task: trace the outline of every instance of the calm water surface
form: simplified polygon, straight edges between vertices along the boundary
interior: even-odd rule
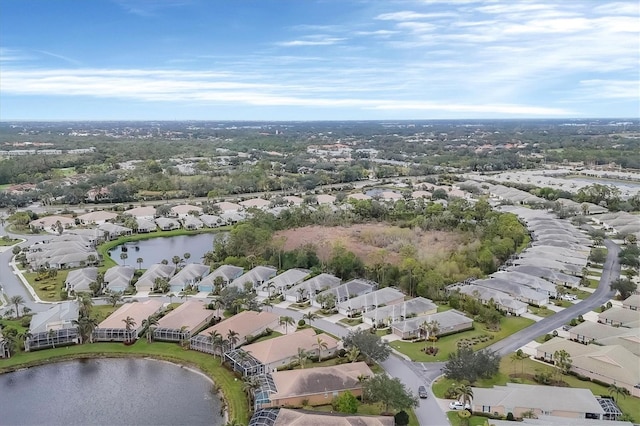
[[[126,243],[116,247],[109,252],[111,258],[120,265],[138,266],[136,259],[143,258],[142,269],[147,269],[150,265],[158,263],[165,259],[172,265],[172,256],[178,256],[183,257],[184,253],[188,253],[192,256],[185,263],[200,263],[204,254],[213,249],[213,243],[216,238],[226,238],[227,232],[218,232],[216,233],[205,233],[201,234],[169,237],[162,237],[139,241]],[[127,259],[125,260],[121,259],[122,247],[126,247]]]
[[[220,400],[211,390],[213,383],[204,376],[177,365],[158,361],[142,359],[90,359],[51,364],[0,375],[0,425],[210,425],[217,426],[225,424],[220,414]]]

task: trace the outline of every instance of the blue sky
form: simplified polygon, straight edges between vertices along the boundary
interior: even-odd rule
[[[615,2],[595,0],[538,1],[340,0],[48,0],[1,0],[0,5],[0,120],[28,119],[39,120],[143,119],[166,120],[305,120],[584,117],[638,117],[640,113],[640,6],[637,0]]]

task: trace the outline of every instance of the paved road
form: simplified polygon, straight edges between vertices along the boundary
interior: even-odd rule
[[[621,269],[618,257],[621,248],[610,240],[605,240],[605,245],[608,250],[608,254],[607,259],[603,267],[602,275],[598,286],[595,292],[586,299],[551,316],[547,317],[540,321],[490,346],[489,349],[497,352],[500,356],[504,356],[512,352],[541,335],[549,333],[567,323],[571,320],[604,304],[615,296],[615,292],[610,289],[610,284],[614,281],[619,278]]]

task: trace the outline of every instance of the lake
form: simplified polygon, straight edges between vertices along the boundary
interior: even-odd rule
[[[200,263],[204,254],[213,249],[213,243],[216,238],[226,238],[228,232],[217,232],[215,233],[205,233],[193,235],[187,235],[168,237],[161,237],[126,243],[118,246],[109,252],[110,257],[118,264],[122,265],[139,266],[136,262],[137,258],[143,258],[141,269],[147,269],[151,265],[159,263],[165,258],[172,265],[171,260],[173,256],[179,256],[183,258],[184,253],[190,253],[190,257],[185,263]],[[124,247],[128,257],[124,261],[120,257]]]
[[[218,396],[211,392],[213,384],[206,376],[174,364],[146,359],[114,359],[78,360],[45,365],[0,375],[0,424],[7,425],[210,425],[217,426],[225,424],[220,412],[221,403]]]

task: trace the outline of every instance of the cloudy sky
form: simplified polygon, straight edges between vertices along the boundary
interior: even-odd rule
[[[27,119],[182,119],[295,120],[586,117],[638,117],[640,113],[640,10],[638,1],[570,0],[557,1],[475,0],[442,1],[434,0],[99,0],[1,0],[0,5],[0,120]]]

